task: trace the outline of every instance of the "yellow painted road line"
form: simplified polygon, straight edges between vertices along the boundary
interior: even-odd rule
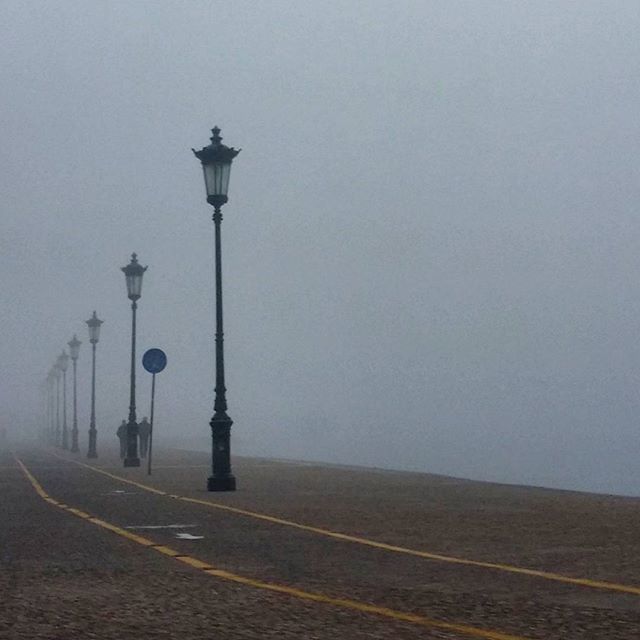
[[[51,455],[120,481],[159,495],[232,513],[317,534],[339,540],[358,544],[392,552],[423,558],[428,560],[460,565],[477,567],[511,573],[595,589],[640,595],[640,587],[612,582],[569,576],[557,573],[498,563],[482,561],[446,555],[399,546],[308,525],[211,501],[171,494],[142,483],[122,477],[91,465],[74,460],[69,460],[51,452]]]
[[[65,511],[147,548],[164,554],[205,573],[210,576],[256,588],[288,595],[296,598],[379,616],[420,626],[487,640],[529,640],[523,637],[457,623],[447,622],[354,600],[337,598],[318,593],[310,592],[275,583],[269,583],[236,574],[213,567],[208,563],[165,546],[157,544],[150,539],[139,536],[99,518],[93,517],[75,508],[64,505],[50,498],[39,482],[16,455],[15,460],[39,496]]]

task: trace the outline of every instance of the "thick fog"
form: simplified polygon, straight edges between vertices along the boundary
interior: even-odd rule
[[[44,422],[43,380],[55,358],[75,332],[83,342],[78,367],[80,446],[86,452],[90,389],[90,349],[85,322],[95,309],[104,322],[98,347],[97,398],[98,449],[116,447],[115,428],[128,413],[130,307],[121,270],[134,250],[147,268],[138,313],[138,359],[149,346],[165,349],[170,364],[157,378],[156,443],[207,447],[213,400],[213,226],[200,166],[190,149],[207,145],[211,127],[219,125],[226,144],[243,150],[234,162],[222,229],[226,370],[233,453],[419,470],[481,479],[640,494],[639,370],[640,366],[640,40],[640,4],[633,2],[546,1],[242,2],[5,2],[0,8],[1,182],[2,361],[0,418],[13,435],[35,432]],[[138,418],[149,413],[150,376],[138,367]]]

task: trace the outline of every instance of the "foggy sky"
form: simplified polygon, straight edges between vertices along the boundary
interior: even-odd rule
[[[0,418],[15,433],[31,431],[43,421],[42,379],[74,331],[83,342],[79,364],[79,424],[83,451],[88,427],[90,352],[85,322],[95,308],[104,322],[98,350],[98,448],[115,446],[115,427],[127,416],[130,312],[121,268],[134,250],[147,271],[139,304],[139,357],[149,346],[165,349],[170,365],[157,379],[156,441],[207,442],[213,399],[213,228],[199,164],[189,148],[207,145],[211,127],[219,125],[226,144],[243,149],[234,163],[222,230],[227,381],[233,452],[404,468],[484,479],[640,494],[638,396],[640,316],[640,168],[640,4],[626,1],[436,2],[31,2],[5,1],[0,5],[1,185],[2,358]],[[150,379],[138,368],[139,417],[148,414]]]

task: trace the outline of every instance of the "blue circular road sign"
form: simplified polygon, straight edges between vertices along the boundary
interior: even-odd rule
[[[161,349],[153,348],[146,351],[143,356],[142,363],[144,368],[150,373],[155,374],[161,372],[166,367],[167,361],[166,354]]]

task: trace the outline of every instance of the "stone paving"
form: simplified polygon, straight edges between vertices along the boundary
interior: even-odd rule
[[[525,639],[636,639],[640,637],[640,595],[617,593],[484,568],[430,560],[342,540],[261,519],[157,495],[42,451],[19,450],[15,452],[53,498],[234,574],[261,581],[388,608]],[[640,585],[640,500],[478,483],[427,475],[235,458],[238,492],[217,495],[204,491],[208,469],[207,454],[159,450],[151,478],[141,469],[123,469],[116,457],[104,455],[94,464],[105,471],[172,493],[404,547],[470,559],[507,564],[635,586]],[[437,630],[294,597],[211,577],[57,509],[37,495],[9,452],[0,455],[0,558],[0,638],[173,638],[180,640],[203,638],[468,638],[474,635]]]

